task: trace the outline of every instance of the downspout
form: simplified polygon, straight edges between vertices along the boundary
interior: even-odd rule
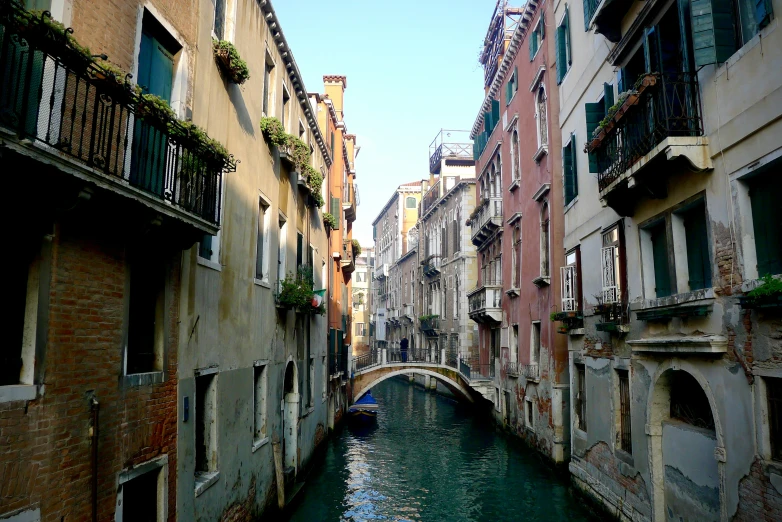
[[[92,424],[90,428],[91,449],[92,493],[92,522],[98,522],[97,512],[98,500],[98,443],[99,403],[95,396],[91,396],[90,402],[91,420]]]

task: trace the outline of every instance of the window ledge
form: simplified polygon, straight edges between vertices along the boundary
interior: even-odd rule
[[[548,153],[548,145],[546,144],[542,144],[544,145],[541,145],[533,156],[533,160],[537,163],[540,163],[541,159]]]
[[[219,478],[221,472],[217,471],[215,472],[196,472],[195,477],[195,496],[198,497],[205,491],[215,484]]]
[[[213,261],[197,256],[197,264],[219,272],[222,270],[222,265],[218,262]]]
[[[255,440],[252,446],[252,453],[254,453],[269,442],[269,438],[268,436],[256,441]]]
[[[255,285],[263,287],[268,289],[272,289],[270,284],[267,280],[263,280],[255,278],[253,278],[253,281]]]
[[[512,287],[505,291],[508,296],[513,297],[518,297],[520,294],[520,289],[517,287]]]
[[[549,286],[550,284],[550,276],[541,276],[536,278],[532,281],[537,287],[541,288],[544,286]]]
[[[763,279],[754,279],[750,280],[746,280],[742,283],[741,288],[742,292],[746,293],[753,290],[759,286],[763,283]],[[782,275],[774,275],[773,278],[778,280],[782,280]]]
[[[563,213],[567,213],[570,209],[574,207],[578,200],[578,195],[576,195],[570,202],[565,205]]]
[[[0,403],[36,400],[38,389],[38,385],[27,385],[21,384],[19,385],[14,385],[0,386]]]
[[[568,329],[568,335],[573,336],[581,336],[585,335],[585,328],[576,328],[572,329]]]
[[[143,386],[162,383],[165,381],[164,371],[156,371],[152,372],[133,374],[126,374],[124,378],[124,385],[133,387],[138,386]]]
[[[510,185],[508,189],[509,192],[512,192],[519,188],[520,184],[519,180],[517,179],[510,184]]]

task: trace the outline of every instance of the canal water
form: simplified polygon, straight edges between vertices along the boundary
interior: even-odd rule
[[[373,388],[372,392],[381,407],[376,428],[363,432],[346,427],[328,442],[325,454],[317,457],[289,520],[299,522],[373,521],[377,520],[437,522],[558,521],[576,522],[598,520],[584,506],[583,501],[574,494],[565,477],[556,474],[531,450],[496,430],[488,418],[475,416],[470,409],[452,400],[399,380],[390,379]]]

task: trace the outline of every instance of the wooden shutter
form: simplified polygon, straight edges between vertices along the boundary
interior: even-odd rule
[[[505,86],[505,103],[507,106],[510,102],[512,95],[512,79],[513,78],[509,79]]]
[[[564,204],[567,205],[574,199],[573,188],[573,179],[572,172],[573,168],[572,161],[573,158],[570,149],[575,146],[571,139],[571,143],[562,149],[562,154],[564,186]]]
[[[500,104],[498,100],[491,99],[492,124],[492,130],[500,120]]]
[[[556,79],[558,86],[561,82],[566,72],[566,58],[565,35],[565,29],[564,25],[561,25],[556,28],[555,35],[556,61]]]
[[[605,116],[605,110],[603,101],[596,103],[585,103],[587,140],[591,140],[594,131],[598,126],[600,122]],[[599,173],[598,167],[597,154],[594,152],[588,154],[589,162],[589,173]]]
[[[341,221],[341,214],[342,212],[340,199],[332,196],[331,199],[331,212],[330,212],[335,219],[335,224],[333,228],[335,230],[339,230],[340,225]]]
[[[771,10],[769,5],[768,0],[755,0],[755,20],[757,24],[758,30],[759,30],[767,25],[770,19]]]
[[[665,297],[671,295],[671,287],[670,274],[668,264],[668,255],[667,241],[664,223],[654,227],[649,231],[651,235],[655,282],[656,298]]]
[[[705,207],[701,204],[695,208],[688,211],[684,217],[685,236],[688,266],[689,286],[690,291],[711,287],[710,252],[705,217]]]
[[[615,104],[614,92],[612,84],[604,83],[604,99],[603,101],[605,113],[607,115],[610,108]]]
[[[587,31],[589,30],[590,22],[593,15],[592,8],[592,0],[583,0],[584,27],[584,30]]]
[[[655,27],[646,28],[644,34],[643,46],[645,65],[645,72],[660,72],[659,56],[658,51],[658,29],[655,25]]]
[[[778,190],[772,187],[772,177],[767,174],[761,178],[751,181],[749,193],[752,207],[753,227],[755,235],[755,242],[758,276],[762,277],[767,274],[782,274],[782,236],[780,232],[782,228],[782,209],[776,200],[778,199]]]
[[[733,23],[734,15],[732,0],[692,0],[690,11],[694,60],[696,69],[705,65],[725,62],[735,51],[736,45]]]
[[[625,68],[621,68],[618,72],[617,89],[620,94],[624,92],[629,88],[627,85],[627,73]]]
[[[211,259],[213,252],[212,247],[213,235],[205,234],[202,238],[199,245],[199,256],[205,259]]]
[[[565,19],[564,21],[565,23],[566,49],[568,69],[572,62],[571,34],[569,20],[569,10],[566,6]]]
[[[534,30],[533,32],[529,34],[528,42],[529,52],[529,58],[532,62],[536,53],[536,45],[537,36]]]
[[[538,24],[539,32],[539,38],[540,40],[539,45],[545,37],[545,12],[541,11],[540,19],[540,23]]]
[[[297,270],[303,263],[303,236],[301,233],[297,233]]]
[[[575,133],[571,133],[571,138],[569,151],[571,156],[571,171],[572,199],[574,199],[578,194],[577,160],[578,156],[577,147],[577,142]]]

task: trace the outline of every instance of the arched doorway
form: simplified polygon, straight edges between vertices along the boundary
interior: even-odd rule
[[[284,468],[291,468],[295,471],[297,467],[298,425],[297,427],[299,398],[297,369],[294,361],[289,361],[286,367],[284,379],[283,402],[283,464]]]
[[[688,520],[717,521],[722,519],[721,509],[724,504],[723,469],[724,444],[718,417],[715,412],[714,400],[705,378],[688,364],[686,369],[682,369],[680,364],[670,364],[658,370],[653,390],[649,398],[649,446],[653,487],[654,517],[655,522]]]

